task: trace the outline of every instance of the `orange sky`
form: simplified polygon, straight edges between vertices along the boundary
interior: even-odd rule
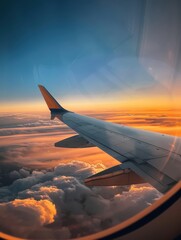
[[[151,95],[150,93],[141,94],[137,93],[130,94],[127,96],[123,95],[121,94],[117,94],[109,96],[99,97],[80,98],[80,96],[71,96],[66,99],[61,99],[57,98],[58,102],[60,102],[63,106],[65,108],[72,111],[87,111],[88,109],[94,111],[111,111],[109,110],[119,111],[123,110],[131,111],[140,110],[145,111],[154,110],[159,111],[171,109],[181,109],[180,103],[181,99],[180,94],[172,94],[174,95],[168,94],[156,94]],[[39,112],[46,111],[47,107],[43,99],[39,100],[27,100],[23,102],[22,101],[2,102],[1,103],[0,113],[9,112],[24,112],[37,111]]]

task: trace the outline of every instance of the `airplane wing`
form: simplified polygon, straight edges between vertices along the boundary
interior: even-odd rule
[[[77,114],[64,109],[43,86],[39,85],[40,90],[51,112],[51,119],[57,118],[79,134],[59,142],[54,145],[57,147],[89,147],[96,146],[120,162],[121,164],[105,170],[90,177],[85,180],[85,184],[89,186],[127,185],[147,182],[163,193],[167,191],[181,179],[181,138],[153,132],[141,130],[123,125],[110,123],[93,118]]]

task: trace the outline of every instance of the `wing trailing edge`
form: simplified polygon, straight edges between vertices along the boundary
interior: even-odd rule
[[[85,184],[88,186],[120,186],[125,185],[138,184],[145,183],[145,180],[142,178],[129,168],[125,168],[125,164],[123,163],[124,164],[117,165],[101,172],[91,176],[84,180]]]

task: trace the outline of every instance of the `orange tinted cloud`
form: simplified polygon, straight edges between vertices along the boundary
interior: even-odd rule
[[[93,165],[86,163],[74,161],[67,164],[61,164],[51,171],[36,171],[26,178],[15,180],[11,186],[4,187],[3,192],[7,192],[4,198],[7,201],[12,198],[22,198],[6,203],[0,204],[0,213],[3,213],[4,218],[0,220],[1,229],[6,232],[26,238],[30,238],[45,239],[43,238],[54,239],[61,238],[65,239],[75,238],[105,229],[127,219],[145,208],[162,195],[155,189],[147,185],[139,187],[132,187],[129,191],[129,187],[124,186],[102,187],[88,188],[83,184],[83,180],[89,175],[95,172],[104,166]],[[13,224],[9,224],[9,219],[12,214]],[[54,207],[50,204],[50,200],[56,208],[56,214]],[[46,225],[48,222],[53,224]]]
[[[177,136],[181,136],[181,111],[179,110],[149,110],[142,111],[144,110],[138,111],[132,110],[128,112],[123,110],[124,111],[107,112],[107,114],[104,113],[100,114],[99,112],[98,117],[99,119],[103,119],[107,121],[119,124],[123,124],[132,127],[141,128],[141,129],[153,131],[172,135]],[[95,114],[92,114],[93,117],[97,117],[97,113],[93,113]]]
[[[75,134],[73,131],[58,121],[50,121],[46,115],[42,117],[38,115],[38,120],[31,124],[31,122],[27,124],[29,116],[25,116],[24,125],[20,127],[14,127],[2,128],[0,131],[1,136],[0,137],[1,147],[5,151],[0,153],[4,156],[1,158],[6,157],[6,161],[17,162],[17,161],[25,166],[42,167],[52,167],[61,162],[68,162],[74,160],[84,161],[90,163],[103,163],[107,168],[117,164],[117,161],[97,148],[71,149],[53,147],[55,142],[62,140]],[[83,114],[93,117],[111,122],[123,124],[129,126],[168,134],[172,135],[181,136],[181,111],[159,111],[153,110],[151,111],[130,111],[128,114],[126,111],[96,112],[90,111],[87,113],[83,112]]]
[[[26,238],[33,231],[41,227],[46,224],[49,224],[53,222],[57,212],[56,211],[55,205],[50,201],[46,199],[44,200],[40,200],[38,201],[32,198],[28,198],[24,199],[16,199],[13,201],[5,203],[1,203],[0,206],[0,216],[1,214],[0,222],[1,230],[6,232],[7,230],[7,225],[8,227],[8,233],[12,234],[13,235]],[[9,221],[11,221],[11,224],[8,224]]]
[[[41,225],[52,223],[54,220],[55,215],[56,217],[56,210],[55,205],[51,202],[47,200],[43,200],[37,201],[34,199],[29,198],[31,199],[26,198],[28,199],[16,199],[12,202],[8,204],[11,204],[17,210],[15,211],[20,211],[21,213],[24,211],[26,213],[28,209],[31,212],[35,211],[38,215],[40,217],[35,219],[39,222],[36,222],[36,224]],[[34,215],[33,213],[32,215]],[[24,219],[23,220],[24,222]],[[35,225],[35,222],[34,223]]]
[[[68,162],[73,159],[74,160],[78,160],[87,162],[92,163],[98,163],[103,162],[107,167],[112,166],[111,163],[115,163],[116,165],[116,161],[108,155],[104,153],[104,152],[97,148],[77,149],[58,148],[54,147],[54,143],[68,137],[72,135],[64,133],[65,134],[60,134],[56,133],[32,134],[22,134],[17,137],[17,135],[14,135],[6,137],[0,137],[1,142],[1,146],[7,147],[3,154],[8,159],[12,162],[14,161],[18,161],[25,166],[42,167],[52,167],[56,165],[61,162]]]

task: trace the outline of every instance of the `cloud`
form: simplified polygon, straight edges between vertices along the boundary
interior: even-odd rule
[[[2,129],[5,128],[18,128],[29,127],[33,127],[40,126],[38,127],[45,126],[51,126],[60,125],[59,121],[58,120],[52,121],[49,120],[48,114],[44,115],[44,114],[39,115],[37,114],[2,114],[4,115],[0,117],[0,126]]]
[[[69,133],[73,131],[70,129],[65,125],[64,125],[59,121],[58,120],[50,121],[49,116],[43,115],[43,113],[40,117],[38,114],[34,115],[30,114],[16,114],[12,115],[5,115],[0,117],[0,136],[6,136],[17,135],[34,134],[38,133],[40,134],[53,132],[53,133],[57,132],[61,133],[66,131],[66,133]]]
[[[60,134],[60,135],[66,131],[66,133],[72,133],[72,130],[65,126],[61,126],[62,125],[58,126],[34,126],[24,127],[20,127],[14,128],[16,127],[10,128],[4,128],[0,130],[0,136],[4,136],[19,135],[32,134],[36,134],[51,133],[49,132],[54,133],[59,132]]]
[[[58,162],[64,162],[72,160],[73,155],[73,159],[87,161],[95,163],[96,162],[101,162],[100,159],[104,156],[105,165],[111,166],[114,161],[110,156],[106,155],[100,150],[98,148],[84,149],[74,149],[58,148],[54,147],[54,143],[61,140],[71,136],[70,133],[61,128],[56,132],[51,132],[51,130],[48,130],[47,133],[32,133],[7,136],[1,136],[0,138],[1,142],[0,147],[0,169],[2,164],[3,163],[10,164],[14,163],[19,164],[21,168],[26,167],[33,169],[38,168],[52,167],[56,166]],[[5,175],[8,172],[3,170]],[[106,161],[108,158],[109,162]]]
[[[12,171],[11,171],[9,175],[10,179],[14,180],[17,179],[21,178],[21,176],[19,172],[20,171],[14,170]]]
[[[13,208],[10,212],[21,222],[15,221],[14,230],[8,227],[7,219],[4,220],[2,227],[9,233],[13,231],[14,235],[23,237],[40,238],[43,236],[51,236],[51,239],[58,239],[61,231],[61,238],[66,238],[82,236],[105,229],[114,225],[132,216],[152,203],[161,195],[157,190],[147,185],[127,187],[95,187],[89,188],[84,185],[83,179],[105,168],[103,164],[91,164],[78,161],[71,161],[73,162],[60,164],[51,171],[41,170],[34,171],[26,177],[15,180],[10,186],[0,188],[0,191],[3,209],[3,215],[6,215],[6,211],[9,211],[8,207]],[[39,230],[27,228],[27,223],[23,224],[23,215],[16,209],[19,204],[22,210],[22,204],[26,212],[26,218],[31,222],[33,218],[38,218],[33,221],[42,226]],[[47,206],[51,206],[47,211],[49,216],[43,215],[43,211]],[[50,214],[51,208],[54,205],[53,211]],[[45,199],[47,204],[43,205]],[[21,226],[20,231],[18,226]],[[16,227],[18,230],[16,233]]]
[[[61,182],[61,188],[63,188],[62,184],[66,185],[66,181],[64,178],[68,177],[73,177],[78,180],[81,180],[95,173],[105,169],[105,166],[102,164],[96,164],[92,165],[87,163],[85,163],[78,161],[73,161],[69,163],[62,163],[57,166],[52,170],[46,171],[48,170],[34,170],[31,174],[29,173],[27,177],[23,178],[19,178],[13,182],[10,186],[2,187],[0,189],[0,197],[2,191],[3,193],[5,189],[9,191],[10,195],[6,195],[6,200],[9,196],[9,200],[13,200],[13,198],[17,197],[19,193],[27,189],[38,186],[50,185],[50,183],[56,186],[58,183],[58,187],[59,186]],[[13,174],[20,176],[22,169],[18,170],[20,171],[13,171]],[[62,180],[59,184],[59,178],[63,177],[63,182]],[[1,196],[1,201],[5,201],[4,200]],[[70,179],[67,184],[70,185]],[[12,172],[10,172],[10,175],[12,175]]]
[[[56,210],[55,206],[51,201],[45,200],[35,201],[37,200],[30,198],[26,198],[28,199],[15,199],[14,201],[6,203],[1,203],[0,206],[0,216],[1,214],[0,222],[1,230],[6,229],[7,229],[7,224],[11,219],[11,224],[8,224],[8,229],[9,233],[19,235],[19,236],[23,235],[23,237],[27,237],[30,233],[36,229],[37,229],[46,224],[49,224],[53,222],[56,215]]]

